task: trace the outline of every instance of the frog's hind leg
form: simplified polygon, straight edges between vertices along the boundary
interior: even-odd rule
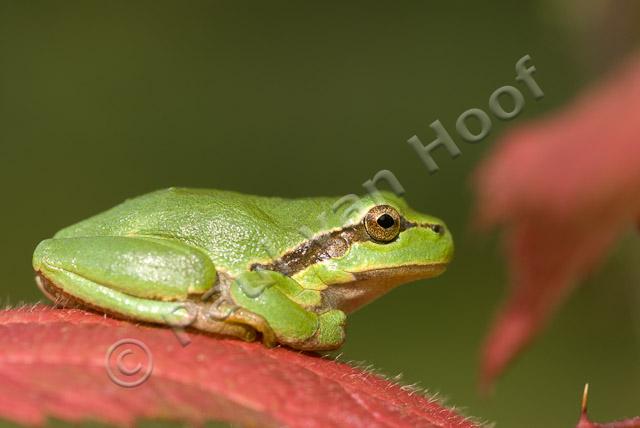
[[[34,252],[33,263],[34,270],[42,272],[46,278],[52,270],[62,270],[70,272],[109,288],[137,297],[167,301],[185,300],[191,296],[200,295],[208,291],[214,286],[216,279],[216,269],[209,257],[200,250],[173,240],[141,237],[80,237],[76,238],[57,238],[46,240],[40,243]]]
[[[248,326],[223,322],[202,315],[206,312],[204,303],[196,302],[165,302],[139,298],[122,293],[102,286],[72,273],[63,271],[53,271],[44,276],[43,272],[38,272],[36,280],[40,289],[44,291],[45,295],[57,304],[66,307],[75,307],[89,309],[110,315],[116,318],[166,325],[174,327],[192,327],[210,333],[236,337],[246,341],[254,341],[256,337],[256,331]],[[64,283],[64,289],[58,285]]]
[[[50,281],[39,272],[36,275],[35,279],[37,286],[40,290],[56,307],[69,308],[81,307],[83,305],[70,296],[65,294],[58,288],[52,285]]]
[[[33,266],[40,278],[40,284],[46,295],[63,304],[76,304],[119,317],[134,320],[183,327],[191,326],[209,332],[235,336],[247,340],[255,340],[255,331],[247,326],[229,323],[206,316],[205,305],[198,297],[214,286],[216,275],[215,268],[209,258],[198,250],[179,243],[156,239],[125,237],[88,237],[45,240],[39,245],[34,254]]]

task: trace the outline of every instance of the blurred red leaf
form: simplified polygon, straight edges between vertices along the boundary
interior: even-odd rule
[[[489,158],[480,167],[475,178],[478,199],[479,223],[485,227],[500,224],[506,226],[505,238],[512,288],[507,303],[499,313],[484,347],[482,366],[483,385],[487,386],[540,329],[551,313],[579,280],[603,258],[622,231],[634,222],[640,212],[640,84],[640,58],[636,58],[604,81],[584,94],[567,109],[551,117],[516,129],[507,135]]]
[[[268,349],[260,344],[189,333],[190,342],[183,347],[171,329],[135,325],[74,309],[61,310],[38,305],[34,307],[0,311],[0,330],[3,341],[0,358],[0,418],[31,425],[42,425],[48,416],[74,422],[88,419],[119,425],[130,425],[142,418],[168,419],[200,424],[207,420],[222,420],[253,426],[359,427],[406,426],[472,428],[478,425],[433,400],[372,374],[345,364],[280,348]],[[130,381],[137,379],[124,373],[141,364],[139,375],[152,366],[148,380],[133,388],[120,387],[107,374],[105,357],[112,344],[123,339],[137,340],[150,351],[148,355],[134,346],[116,348],[122,357],[119,367],[115,353],[109,361],[117,380]]]
[[[581,411],[581,416],[577,425],[576,428],[640,428],[640,417],[634,417],[634,418],[617,421],[606,423],[595,423],[590,421],[587,415],[587,405],[588,385],[587,383],[584,390]]]

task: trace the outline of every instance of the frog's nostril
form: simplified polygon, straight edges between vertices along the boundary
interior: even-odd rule
[[[443,235],[445,231],[444,226],[443,226],[439,224],[435,224],[431,226],[432,230],[439,235]]]

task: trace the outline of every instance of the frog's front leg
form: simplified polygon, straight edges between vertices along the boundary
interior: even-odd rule
[[[235,336],[247,340],[255,340],[255,330],[246,325],[228,323],[208,316],[208,311],[198,297],[214,286],[217,273],[212,261],[201,251],[176,241],[143,237],[98,237],[56,238],[41,242],[34,253],[33,266],[38,275],[38,284],[47,295],[54,298],[63,296],[83,306],[128,319],[182,327],[189,326],[209,332]]]
[[[273,332],[278,342],[296,349],[305,350],[328,350],[340,347],[345,337],[344,328],[346,317],[342,311],[336,310],[329,310],[322,313],[316,313],[311,306],[320,300],[319,293],[315,300],[312,293],[318,293],[305,289],[292,279],[282,274],[272,271],[252,271],[241,275],[231,284],[230,291],[231,298],[240,309],[234,312],[229,321],[246,323],[261,331],[264,326],[255,325],[251,319],[245,319],[247,311],[258,316],[265,321]]]

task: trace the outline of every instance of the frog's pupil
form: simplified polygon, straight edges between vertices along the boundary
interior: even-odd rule
[[[384,214],[379,217],[378,217],[377,221],[378,225],[385,229],[387,229],[393,226],[395,222],[393,218],[393,217],[388,214]]]

